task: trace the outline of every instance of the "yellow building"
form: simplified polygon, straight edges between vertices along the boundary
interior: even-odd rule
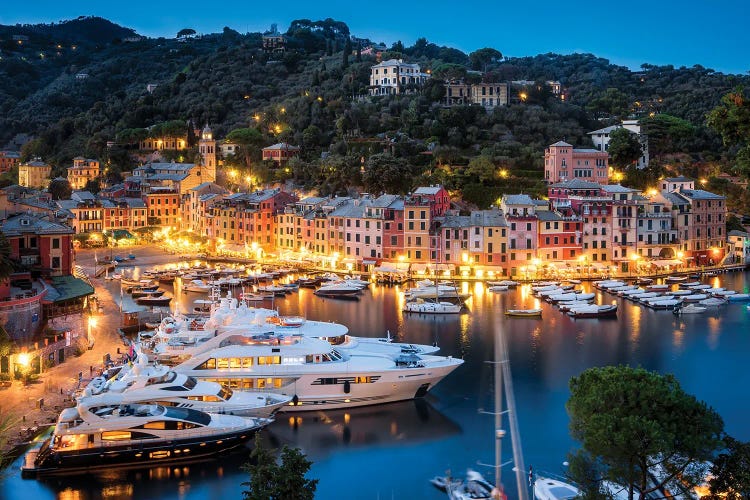
[[[97,180],[101,176],[100,162],[92,159],[86,159],[82,157],[77,157],[73,159],[73,166],[67,169],[68,173],[67,178],[73,190],[85,190],[88,182]]]
[[[33,161],[24,163],[19,165],[19,185],[25,187],[42,189],[47,188],[50,182],[51,166],[37,159]]]

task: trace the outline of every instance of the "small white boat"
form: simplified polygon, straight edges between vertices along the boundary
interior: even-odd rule
[[[209,293],[213,287],[207,283],[199,279],[196,279],[191,281],[183,286],[183,291],[190,292],[205,293]]]
[[[509,287],[506,285],[491,285],[493,286],[488,286],[487,290],[491,292],[501,292],[508,291]]]
[[[722,299],[713,297],[708,298],[700,301],[699,304],[704,306],[711,307],[717,307],[723,305],[727,303],[727,301]]]
[[[668,299],[659,301],[655,301],[648,304],[648,306],[654,309],[658,310],[669,309],[673,309],[679,306],[683,302],[679,299],[673,299]]]
[[[683,302],[698,302],[702,300],[708,299],[708,295],[700,293],[697,294],[693,293],[695,294],[681,297],[683,298]]]
[[[510,309],[505,311],[505,315],[511,317],[536,317],[540,318],[542,314],[542,309]]]
[[[744,293],[737,293],[727,297],[727,299],[731,302],[739,302],[746,301],[750,300],[750,294]]]
[[[714,291],[710,290],[714,296],[719,297],[724,297],[728,298],[729,297],[737,294],[737,292],[733,290],[718,290],[714,292]]]
[[[609,305],[592,305],[575,309],[571,309],[567,314],[572,317],[577,319],[580,318],[592,318],[615,317],[617,313],[617,303]]]
[[[519,282],[511,280],[503,280],[499,281],[488,281],[485,283],[489,286],[507,286],[510,288],[514,288],[518,286]]]
[[[688,278],[687,276],[668,276],[665,280],[666,283],[679,283],[686,282]]]
[[[697,286],[701,284],[699,281],[691,281],[693,282],[680,283],[679,286],[681,288],[692,288]]]
[[[654,285],[650,285],[646,287],[647,290],[652,292],[661,291],[665,291],[669,289],[671,285],[665,284],[658,284]]]
[[[697,314],[705,312],[708,308],[691,303],[683,306],[674,308],[673,313],[677,315],[688,314]]]
[[[420,300],[418,300],[411,302],[406,302],[404,306],[404,312],[422,313],[431,314],[457,314],[461,312],[462,306],[448,302],[432,302]]]

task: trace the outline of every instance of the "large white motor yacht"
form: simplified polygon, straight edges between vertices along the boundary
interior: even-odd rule
[[[153,336],[157,343],[152,350],[159,360],[179,363],[173,368],[176,372],[217,382],[232,389],[247,390],[271,390],[293,398],[283,411],[343,408],[404,400],[423,396],[444,377],[464,362],[460,359],[424,354],[423,350],[429,351],[431,346],[419,346],[347,337],[348,329],[343,325],[294,318],[288,321],[269,310],[250,308],[243,304],[238,307],[236,299],[223,298],[206,323],[202,332],[188,344],[172,345],[159,334]]]
[[[119,394],[122,398],[123,403],[130,404],[158,403],[165,406],[194,409],[205,412],[268,418],[290,401],[290,397],[267,392],[242,392],[223,387],[219,384],[176,373],[165,366],[159,365],[147,364],[145,355],[140,354],[134,365],[119,367],[116,374],[106,373],[92,380],[78,400],[79,403],[85,403],[90,406],[100,395]]]
[[[258,430],[273,420],[204,413],[193,409],[170,407],[154,404],[123,404],[121,395],[107,395],[61,412],[52,435],[41,447],[28,452],[21,473],[26,476],[65,474],[115,466],[151,466],[158,463],[191,460],[225,451],[242,445]]]

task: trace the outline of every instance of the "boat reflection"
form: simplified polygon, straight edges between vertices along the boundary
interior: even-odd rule
[[[390,445],[397,443],[418,443],[442,439],[461,431],[460,426],[439,412],[425,399],[418,399],[389,404],[340,410],[309,412],[279,417],[276,422],[266,428],[274,446],[286,445],[303,449],[313,461],[337,451],[341,448]]]

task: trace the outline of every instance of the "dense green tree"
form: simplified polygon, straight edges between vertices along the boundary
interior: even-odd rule
[[[571,419],[570,426],[572,436],[580,442],[583,449],[590,458],[589,467],[595,469],[599,478],[622,485],[627,491],[630,500],[638,496],[641,500],[678,476],[685,482],[696,484],[701,480],[691,473],[695,467],[711,459],[721,444],[722,419],[714,410],[683,391],[673,375],[662,375],[639,368],[609,366],[589,369],[570,381],[571,395],[566,406]],[[657,468],[661,471],[653,485],[648,475]],[[580,460],[580,454],[570,460]]]
[[[610,87],[599,93],[589,101],[586,108],[594,113],[596,117],[609,116],[621,117],[627,115],[630,107],[631,101],[627,94],[617,88]]]
[[[643,154],[643,148],[637,135],[624,128],[617,128],[610,133],[610,140],[608,150],[611,159],[610,162],[614,167],[624,168],[636,162]]]
[[[66,179],[62,178],[56,178],[51,181],[48,188],[48,191],[52,197],[53,200],[59,200],[70,199],[72,192],[72,188],[70,184]]]
[[[281,463],[279,463],[273,453],[264,447],[259,434],[256,434],[253,450],[249,462],[243,467],[250,474],[250,480],[241,484],[248,488],[242,492],[243,500],[313,500],[318,481],[317,479],[310,480],[305,477],[312,464],[300,450],[284,446],[281,451]]]
[[[714,499],[738,500],[750,498],[750,443],[739,441],[727,436],[725,440],[725,449],[714,459],[711,468],[711,477],[709,484],[711,494],[709,498]]]
[[[226,139],[240,146],[240,151],[238,156],[246,167],[250,167],[253,161],[258,161],[261,156],[260,152],[263,146],[264,141],[263,136],[256,128],[238,128],[232,130],[227,134]]]
[[[735,146],[739,148],[735,158],[737,169],[746,176],[750,176],[750,104],[747,93],[743,87],[737,87],[731,92],[724,95],[721,100],[721,104],[708,113],[707,125],[720,134],[725,145],[730,146]]]
[[[196,32],[195,30],[191,28],[185,28],[178,31],[178,32],[176,36],[178,38],[183,38],[193,36],[197,33]]]
[[[472,69],[484,71],[486,72],[489,65],[499,63],[502,59],[502,53],[494,48],[481,48],[469,54],[469,59]]]
[[[352,49],[351,43],[351,39],[347,37],[342,55],[342,69],[348,68],[349,64],[349,56],[351,55]]]
[[[469,163],[466,169],[465,174],[470,177],[475,181],[477,180],[482,184],[492,183],[496,178],[497,169],[491,159],[485,156],[480,156],[472,159]]]
[[[393,156],[387,153],[382,153],[370,156],[366,163],[363,179],[366,190],[371,193],[397,193],[404,194],[412,190],[414,180],[408,164],[405,159]]]
[[[667,153],[671,153],[677,151],[681,144],[685,144],[695,133],[695,128],[691,123],[683,119],[673,116],[665,114],[658,114],[654,116],[645,118],[641,121],[642,133],[648,138],[649,151],[650,155],[658,157]]]
[[[92,179],[88,181],[87,182],[85,186],[83,190],[91,192],[93,194],[98,194],[101,188],[99,180],[95,179]]]

